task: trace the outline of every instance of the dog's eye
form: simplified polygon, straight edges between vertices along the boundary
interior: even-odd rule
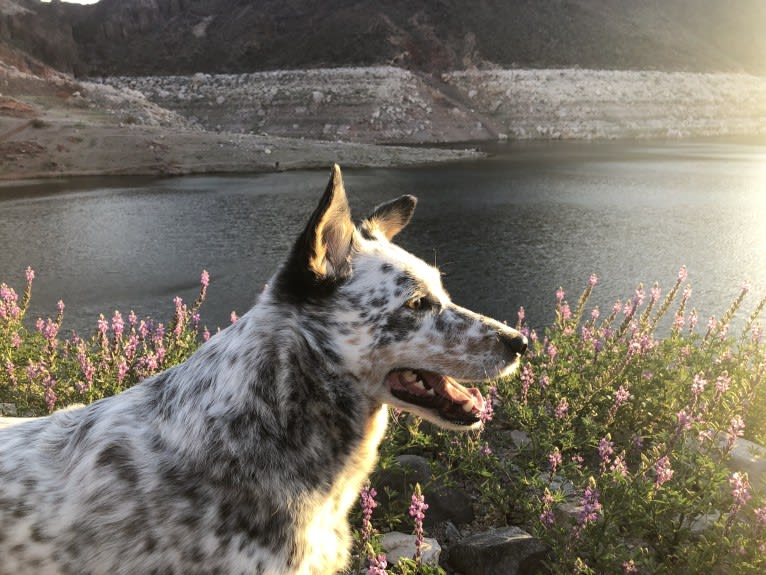
[[[430,308],[430,303],[425,297],[417,296],[412,298],[406,302],[406,306],[411,310],[416,311],[420,311]]]

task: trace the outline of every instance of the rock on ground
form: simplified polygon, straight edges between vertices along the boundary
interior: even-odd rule
[[[517,527],[505,527],[478,534],[465,538],[450,549],[449,565],[464,575],[524,575],[538,572],[542,561],[546,557],[547,547],[539,540]]]
[[[398,532],[390,532],[383,535],[381,539],[381,544],[386,553],[387,562],[391,565],[395,564],[400,558],[414,558],[415,550],[415,535]],[[421,546],[421,555],[423,563],[429,563],[438,564],[441,552],[441,548],[436,539],[425,538]]]

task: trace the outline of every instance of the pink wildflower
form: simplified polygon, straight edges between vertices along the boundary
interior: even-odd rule
[[[622,565],[623,573],[626,575],[633,575],[638,573],[639,571],[635,564],[634,560],[632,559],[628,561],[624,561]]]
[[[738,508],[744,506],[751,497],[750,490],[750,484],[746,473],[734,472],[729,479],[729,482],[732,487],[731,493],[734,500],[734,505]]]
[[[622,405],[631,398],[631,394],[625,385],[623,383],[614,394],[614,407],[616,408]]]
[[[609,434],[606,436],[599,440],[598,450],[601,461],[604,468],[609,464],[610,458],[614,452],[613,445],[614,445]]]
[[[702,394],[707,383],[707,381],[703,378],[701,372],[700,374],[696,374],[693,378],[692,386],[691,387],[692,395],[695,400]]]
[[[567,302],[563,302],[561,306],[561,316],[563,321],[568,321],[572,318],[572,313],[569,305]]]
[[[560,400],[555,410],[555,415],[556,419],[560,420],[564,418],[569,410],[569,405],[566,397]]]
[[[387,569],[387,560],[385,554],[382,554],[374,557],[369,558],[369,566],[367,571],[367,575],[388,575]]]
[[[121,340],[124,330],[124,321],[119,311],[115,311],[111,321],[111,325],[114,336],[116,340]]]
[[[717,378],[715,384],[716,393],[715,398],[717,401],[724,394],[728,391],[731,383],[731,379],[727,371],[723,371]]]
[[[661,486],[672,478],[674,474],[668,456],[665,456],[655,463],[654,468],[656,474],[655,481],[655,486],[659,488]]]
[[[609,469],[622,477],[627,477],[628,473],[627,466],[625,460],[625,454],[624,450],[621,454],[615,457]]]
[[[497,397],[497,390],[496,386],[490,386],[487,396],[485,399],[483,408],[479,415],[479,417],[482,423],[486,423],[492,420],[494,415],[494,403]]]
[[[727,451],[731,450],[734,446],[736,439],[744,434],[745,424],[744,420],[740,415],[736,415],[731,419],[729,429],[728,427],[727,433],[728,437],[727,442]]]
[[[128,371],[128,365],[124,358],[121,358],[117,365],[117,373],[116,375],[118,383],[122,383]]]
[[[164,337],[165,331],[165,327],[163,323],[158,323],[156,327],[152,336],[152,341],[156,344],[162,344]]]
[[[415,535],[415,562],[420,565],[421,559],[422,545],[424,541],[423,526],[423,520],[425,516],[425,512],[429,506],[425,502],[424,498],[421,492],[420,485],[416,483],[414,491],[411,498],[411,504],[409,508],[409,515],[413,518],[415,527],[414,531]]]
[[[686,281],[688,276],[688,271],[686,267],[687,266],[682,266],[679,270],[677,278],[678,283],[682,283]]]
[[[596,274],[591,274],[589,278],[589,286],[591,287],[593,287],[597,284],[598,280],[598,276],[597,278]]]
[[[522,370],[520,378],[522,383],[522,402],[526,404],[527,400],[528,392],[530,388],[534,378],[533,369],[529,364],[525,364]]]
[[[676,413],[678,424],[678,431],[686,431],[690,430],[693,422],[693,417],[684,409]]]
[[[360,496],[361,497],[362,517],[362,540],[365,544],[370,541],[373,533],[373,528],[371,523],[371,519],[373,511],[378,505],[375,499],[377,494],[376,490],[368,484],[362,489]]]
[[[591,478],[588,486],[585,490],[582,497],[581,502],[582,509],[578,519],[580,526],[584,526],[588,524],[598,521],[602,507],[599,500],[600,494],[595,485],[595,480]]]
[[[200,282],[203,288],[207,288],[209,284],[209,273],[205,270],[204,269],[201,273]]]
[[[44,383],[45,387],[44,398],[49,412],[52,412],[55,406],[57,396],[53,388],[56,384],[56,380],[51,377]]]
[[[561,303],[565,297],[565,293],[562,287],[559,287],[557,291],[556,292],[556,298],[559,303]]]
[[[633,303],[633,309],[640,307],[643,303],[645,298],[645,291],[642,285],[639,285],[636,289],[634,294]]]
[[[695,329],[698,322],[698,315],[696,311],[696,309],[692,309],[689,316],[689,329],[691,333],[694,329]]]
[[[232,311],[230,315],[230,321],[232,325],[238,321],[238,317],[235,311]]]
[[[548,455],[548,460],[550,464],[551,468],[551,475],[555,474],[558,468],[562,463],[562,455],[558,448],[559,447],[555,447],[553,451]]]
[[[102,314],[100,314],[97,324],[97,329],[101,336],[106,337],[109,326],[106,320]]]
[[[650,293],[650,303],[654,304],[658,301],[661,295],[661,290],[658,284],[655,283],[653,287],[651,288]]]
[[[555,523],[555,515],[553,511],[553,507],[555,500],[551,493],[546,489],[545,493],[542,500],[543,506],[542,512],[539,516],[539,518],[544,527],[548,528],[553,526]]]
[[[15,373],[15,366],[12,360],[8,359],[5,363],[5,368],[11,384],[15,388],[18,384],[18,382]]]
[[[520,307],[517,313],[518,319],[518,325],[524,324],[523,323],[525,319],[525,309],[522,305],[522,307]]]
[[[35,274],[34,270],[30,267],[26,267],[25,274],[27,283],[32,283],[35,278]]]

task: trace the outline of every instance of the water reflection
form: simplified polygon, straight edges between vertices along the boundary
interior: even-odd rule
[[[361,219],[375,204],[403,193],[414,193],[421,201],[412,223],[398,238],[399,243],[442,268],[447,289],[459,303],[513,323],[518,306],[525,305],[530,321],[538,327],[551,321],[555,289],[564,286],[572,303],[592,272],[601,278],[593,301],[609,310],[615,298],[630,296],[639,280],[648,285],[657,279],[668,289],[680,265],[687,264],[694,289],[693,302],[702,317],[723,311],[747,278],[758,296],[766,292],[766,147],[727,143],[556,144],[508,145],[487,161],[425,168],[347,171],[345,175],[354,214]],[[53,315],[59,297],[67,303],[67,328],[92,329],[99,313],[109,314],[115,309],[165,317],[171,313],[174,294],[193,300],[201,268],[211,271],[210,299],[202,317],[211,325],[226,325],[231,308],[243,312],[282,260],[325,186],[326,172],[297,172],[248,176],[128,180],[0,186],[0,279],[20,287],[27,264],[38,270],[32,315]]]

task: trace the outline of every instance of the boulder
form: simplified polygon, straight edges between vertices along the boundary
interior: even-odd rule
[[[517,527],[506,527],[488,531],[465,538],[450,549],[449,562],[450,566],[464,575],[521,575],[537,573],[541,570],[543,560],[548,552],[547,547],[539,540]]]
[[[425,514],[424,525],[430,527],[441,522],[450,521],[457,525],[470,523],[474,520],[473,501],[468,493],[458,487],[450,486],[440,480],[435,480],[428,460],[418,455],[406,454],[396,457],[396,465],[380,471],[373,480],[373,485],[378,493],[378,499],[385,504],[390,503],[385,499],[386,488],[395,491],[408,500],[416,483],[420,483],[425,500],[429,507]]]
[[[750,483],[754,491],[761,492],[766,491],[766,448],[753,442],[741,438],[737,438],[731,451],[728,465],[733,471],[746,472]]]
[[[381,539],[381,544],[386,553],[386,558],[389,565],[393,565],[401,558],[414,558],[415,550],[415,535],[398,532],[390,532],[383,535]],[[421,555],[423,563],[429,563],[438,564],[441,552],[441,548],[436,539],[425,538],[421,546]]]

